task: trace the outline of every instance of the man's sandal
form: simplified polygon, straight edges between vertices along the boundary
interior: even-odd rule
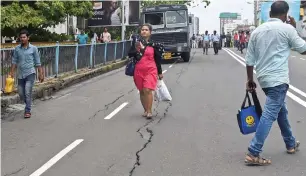
[[[28,112],[24,114],[24,118],[30,118],[31,117],[31,113]]]
[[[245,164],[249,166],[266,166],[271,164],[272,163],[271,160],[263,158],[259,156],[256,157],[251,155],[252,154],[247,154],[245,158]]]
[[[287,150],[287,153],[290,154],[294,154],[299,150],[300,142],[298,141],[296,141],[295,146],[294,148]]]

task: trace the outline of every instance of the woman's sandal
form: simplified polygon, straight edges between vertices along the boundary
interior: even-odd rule
[[[143,117],[147,117],[147,114],[149,113],[145,112],[144,113],[142,116]]]
[[[256,157],[251,155],[252,154],[247,154],[245,158],[245,164],[251,166],[266,166],[271,164],[271,160],[263,158],[259,156]]]
[[[294,154],[299,150],[300,142],[298,141],[296,141],[295,146],[294,148],[287,150],[287,153],[290,154]]]
[[[147,117],[146,115],[147,119],[152,119],[153,116],[152,113],[147,113]]]

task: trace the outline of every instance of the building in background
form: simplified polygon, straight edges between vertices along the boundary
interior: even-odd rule
[[[48,27],[47,30],[50,30],[48,31],[52,32],[59,34],[62,34],[73,35],[79,32],[78,28],[77,27],[77,17],[73,16],[68,16],[70,17],[67,17],[65,22],[57,25],[54,27]]]
[[[193,24],[195,24],[194,28],[194,32],[195,34],[199,34],[200,30],[199,32],[199,17],[195,17],[194,20],[195,18],[195,23]]]
[[[199,34],[199,18],[194,16],[194,14],[189,14],[189,18],[191,19],[191,24],[189,25],[190,33],[189,35],[191,38],[194,33],[196,35]]]

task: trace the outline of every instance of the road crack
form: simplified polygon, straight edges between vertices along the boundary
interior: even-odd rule
[[[154,110],[154,111],[156,115],[154,115],[153,119],[147,122],[141,127],[136,131],[140,136],[143,139],[145,139],[145,135],[144,132],[147,134],[148,134],[149,137],[146,141],[142,147],[142,148],[137,151],[136,152],[136,160],[132,168],[129,173],[129,176],[133,176],[133,174],[137,167],[141,165],[140,158],[141,160],[141,155],[140,155],[143,150],[147,148],[147,147],[152,141],[154,134],[153,130],[149,128],[159,123],[163,120],[162,119],[166,118],[169,109],[172,105],[171,101],[166,103],[168,104],[164,111],[163,116],[157,120],[159,113],[158,111],[159,103],[158,101],[156,108]],[[143,129],[145,129],[145,130],[143,133]],[[154,123],[155,122],[157,123]]]
[[[5,176],[11,176],[17,174],[24,169],[24,166],[20,168],[15,171],[12,172],[4,175]]]
[[[89,121],[90,120],[94,118],[101,112],[108,110],[109,106],[114,104],[115,103],[123,97],[124,97],[124,93],[123,95],[118,96],[116,99],[109,103],[104,106],[104,108],[97,111],[95,113],[93,116],[89,117]]]
[[[167,102],[168,104],[163,115],[164,116],[160,118],[157,123],[158,124],[164,119],[165,119],[169,110],[169,109],[172,105],[172,103],[171,102]]]
[[[133,168],[130,170],[129,175],[130,176],[132,176],[136,168],[137,167],[141,165],[140,160],[140,154],[148,145],[148,144],[152,142],[152,139],[154,135],[153,130],[150,130],[148,126],[146,129],[147,134],[148,132],[150,136],[149,138],[145,143],[141,149],[136,152],[136,162],[134,164]],[[139,133],[140,133],[142,137],[143,139],[143,133],[142,135],[140,131]],[[155,120],[150,120],[152,121],[148,123],[148,124],[152,122],[153,121]]]

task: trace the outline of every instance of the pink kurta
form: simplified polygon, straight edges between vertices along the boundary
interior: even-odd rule
[[[142,90],[143,88],[147,88],[153,90],[155,90],[157,85],[157,69],[156,64],[154,58],[154,48],[149,46],[147,46],[145,51],[140,61],[136,64],[134,74],[134,81],[136,86],[138,90]]]

